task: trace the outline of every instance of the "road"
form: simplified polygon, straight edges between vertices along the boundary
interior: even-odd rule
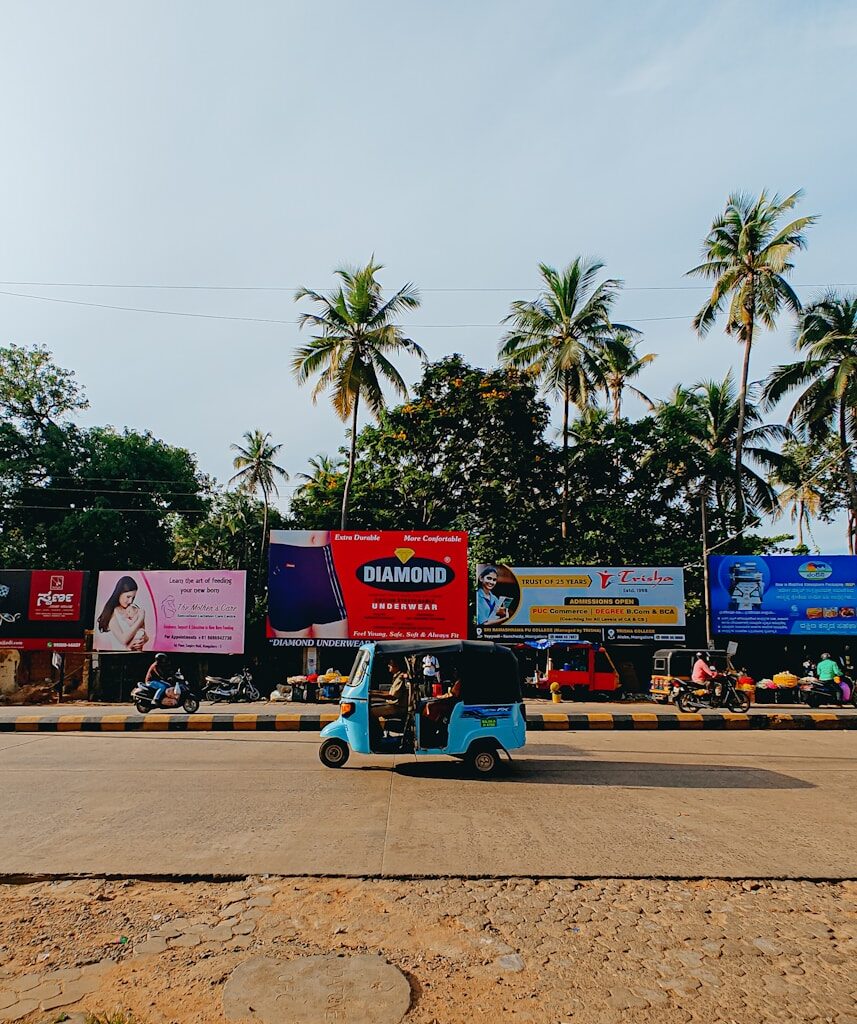
[[[324,769],[317,760],[318,737],[308,734],[0,734],[0,776],[4,781],[0,836],[0,874],[244,875],[249,874],[439,875],[787,877],[832,878],[850,874],[846,852],[857,847],[857,746],[848,732],[765,732],[729,733],[534,733],[510,774],[493,781],[467,780],[458,761],[354,757],[343,770]]]

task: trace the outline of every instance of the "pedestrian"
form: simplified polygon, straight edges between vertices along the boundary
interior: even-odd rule
[[[440,666],[438,658],[434,654],[428,653],[422,658],[422,686],[423,696],[430,699],[434,694],[434,685],[440,683]]]

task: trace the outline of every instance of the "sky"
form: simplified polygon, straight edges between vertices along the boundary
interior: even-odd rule
[[[690,325],[706,291],[683,274],[699,260],[702,238],[731,190],[806,191],[798,212],[820,214],[792,276],[804,300],[831,283],[857,286],[853,181],[857,141],[851,127],[857,75],[857,7],[845,1],[607,2],[366,0],[161,2],[6,0],[0,46],[0,343],[43,344],[85,384],[91,405],[82,421],[143,429],[197,452],[201,469],[225,482],[231,473],[230,444],[257,426],[284,444],[281,462],[294,477],[316,452],[336,452],[345,429],[322,400],[316,407],[289,375],[290,358],[299,342],[295,287],[329,288],[334,267],[379,259],[386,287],[412,282],[422,290],[423,305],[403,322],[432,359],[457,351],[478,365],[492,365],[509,303],[536,294],[538,262],[563,265],[579,254],[598,256],[625,285],[615,316],[644,330],[644,349],[659,356],[638,382],[653,397],[739,366],[739,347],[718,328],[701,342]],[[784,318],[780,331],[761,335],[753,351],[752,380],[790,358],[791,324]],[[845,526],[840,522],[815,529],[822,551],[845,552]],[[418,363],[401,365],[410,382],[418,377]]]

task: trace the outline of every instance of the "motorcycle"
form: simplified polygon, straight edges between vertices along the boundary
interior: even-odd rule
[[[223,677],[205,676],[206,683],[203,693],[203,698],[215,702],[250,702],[257,701],[262,697],[252,680],[252,675],[248,669],[244,668],[241,673],[235,675],[228,679]]]
[[[690,682],[683,682],[676,698],[676,704],[681,712],[690,713],[706,708],[715,709],[726,709],[730,711],[746,713],[750,706],[750,698],[746,693],[736,688],[736,678],[727,674],[718,674],[709,684]]]
[[[181,672],[177,670],[169,680],[170,684],[159,705],[154,705],[155,687],[144,682],[138,683],[130,695],[136,708],[141,714],[145,714],[157,707],[169,710],[180,707],[188,714],[193,714],[199,709],[200,701]]]
[[[844,686],[834,680],[827,680],[823,681],[813,675],[807,675],[798,681],[798,690],[801,700],[811,708],[817,708],[823,705],[832,705],[836,707],[857,706],[857,694],[852,680],[846,677],[841,677],[841,682]]]

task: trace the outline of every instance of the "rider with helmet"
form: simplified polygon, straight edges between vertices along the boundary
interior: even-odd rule
[[[152,686],[154,690],[152,698],[152,707],[160,707],[164,695],[168,687],[168,681],[166,677],[166,672],[167,654],[160,653],[155,656],[155,659],[148,669],[145,679],[146,684]]]

